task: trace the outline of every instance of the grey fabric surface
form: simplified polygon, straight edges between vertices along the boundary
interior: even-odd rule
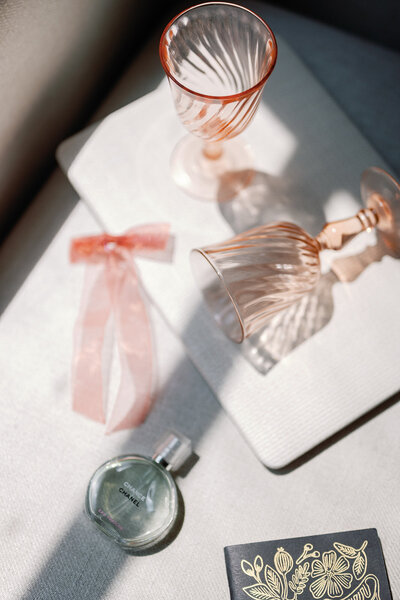
[[[308,18],[271,6],[260,7],[259,3],[249,4],[260,11],[276,32],[281,34],[329,92],[335,100],[396,173],[400,176],[400,146],[398,142],[400,135],[400,54],[395,51]]]
[[[81,202],[74,211],[76,196],[58,171],[50,181],[0,253],[0,285],[4,309],[0,321],[1,414],[0,427],[1,468],[0,519],[3,534],[0,541],[0,598],[24,600],[69,600],[130,598],[178,600],[229,597],[223,554],[223,545],[376,526],[381,539],[394,599],[400,597],[400,569],[398,559],[400,485],[398,475],[400,406],[394,398],[377,411],[330,441],[289,473],[278,475],[263,468],[183,352],[180,344],[154,312],[154,322],[160,368],[158,401],[148,421],[137,430],[104,437],[103,428],[70,411],[69,376],[73,326],[81,291],[82,269],[66,262],[70,237],[96,231],[98,226]],[[178,479],[185,505],[182,527],[175,540],[159,553],[140,557],[128,556],[94,530],[83,514],[83,499],[90,474],[101,462],[124,451],[151,452],[153,444],[166,426],[174,426],[193,438],[198,459],[186,476]],[[134,98],[139,85],[143,91],[157,78],[149,66],[158,60],[152,53],[146,75],[135,64],[98,115]],[[72,214],[61,224],[69,210]]]
[[[354,0],[337,0],[333,2],[320,2],[316,0],[308,0],[300,3],[295,0],[275,0],[275,4],[300,13],[307,17],[316,18],[323,22],[361,36],[384,46],[400,51],[400,42],[397,25],[400,19],[400,6],[397,0],[383,0],[379,2]]]
[[[31,198],[26,198],[27,190],[40,181],[39,176],[53,156],[55,146],[87,112],[110,75],[111,67],[115,68],[118,52],[127,39],[140,40],[144,25],[148,27],[149,17],[148,5],[140,0],[121,0],[117,3],[100,0],[94,3],[89,0],[70,1],[66,0],[37,0],[30,2],[6,0],[0,3],[0,77],[1,81],[0,118],[0,237],[4,236],[18,213]]]
[[[0,323],[0,345],[2,418],[0,428],[2,494],[0,508],[3,535],[0,542],[0,597],[22,600],[51,600],[116,599],[127,595],[144,599],[229,598],[223,555],[223,545],[376,526],[382,542],[394,598],[400,594],[400,573],[398,563],[398,538],[400,533],[397,511],[400,498],[398,475],[400,404],[388,408],[286,475],[277,475],[263,468],[185,355],[179,342],[154,312],[153,317],[159,362],[159,393],[157,403],[147,422],[137,430],[105,436],[103,427],[71,412],[69,380],[73,326],[81,292],[82,268],[68,264],[67,254],[70,237],[96,231],[98,227],[83,205],[77,205],[3,314]],[[84,493],[91,473],[106,459],[129,450],[149,453],[160,434],[171,425],[192,437],[198,460],[178,483],[185,503],[181,530],[171,544],[158,553],[137,557],[127,555],[94,529],[83,514]]]
[[[154,312],[153,317],[160,365],[158,402],[146,423],[136,430],[105,436],[103,427],[71,412],[69,382],[73,326],[81,292],[82,268],[68,264],[67,254],[70,237],[96,231],[98,227],[83,205],[78,204],[5,311],[0,322],[1,402],[1,523],[0,560],[1,597],[22,600],[53,600],[114,599],[134,596],[143,599],[229,598],[223,555],[223,545],[376,526],[382,542],[394,598],[400,594],[400,573],[398,563],[399,522],[397,516],[400,493],[398,475],[400,404],[393,405],[289,473],[279,476],[263,468],[184,354],[180,344]],[[185,504],[182,528],[171,544],[158,553],[138,557],[127,555],[94,529],[83,514],[83,499],[90,474],[106,459],[126,451],[150,452],[157,438],[170,425],[192,437],[198,459],[186,475],[177,479]]]

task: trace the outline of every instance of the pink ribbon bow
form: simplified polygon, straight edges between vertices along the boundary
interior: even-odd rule
[[[103,400],[103,348],[106,328],[109,318],[113,315],[121,368],[121,376],[119,390],[107,420],[106,433],[133,427],[143,422],[152,405],[152,384],[153,362],[151,329],[143,295],[133,256],[142,256],[160,258],[160,251],[166,251],[169,235],[169,226],[165,224],[136,226],[124,235],[116,236],[105,234],[75,239],[71,242],[70,259],[73,263],[83,261],[93,266],[86,272],[86,281],[80,313],[76,326],[72,381],[74,410],[96,421],[106,423],[106,413]]]

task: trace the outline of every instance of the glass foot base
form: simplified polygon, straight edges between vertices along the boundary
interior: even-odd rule
[[[397,256],[400,256],[400,185],[391,175],[381,168],[375,167],[370,167],[364,172],[361,179],[361,195],[364,203],[367,208],[374,209],[379,216],[377,228],[385,245],[390,252]]]
[[[171,174],[176,184],[188,194],[199,199],[222,202],[230,200],[242,189],[248,186],[252,178],[253,168],[253,155],[249,145],[237,138],[221,143],[222,152],[213,158],[206,156],[204,151],[205,145],[204,141],[189,134],[181,140],[175,148],[171,157]],[[243,176],[239,176],[242,172]]]

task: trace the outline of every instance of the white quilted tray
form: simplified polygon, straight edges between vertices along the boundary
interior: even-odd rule
[[[322,280],[315,293],[272,320],[263,333],[239,346],[227,340],[208,315],[192,277],[189,260],[189,249],[224,239],[255,224],[279,219],[294,221],[315,236],[326,220],[345,218],[360,209],[359,181],[362,170],[373,165],[388,168],[282,39],[278,41],[278,64],[265,88],[261,105],[251,126],[242,134],[256,155],[255,175],[249,188],[243,190],[232,202],[223,204],[204,202],[187,196],[176,187],[169,174],[169,160],[173,147],[185,133],[177,117],[166,81],[148,95],[109,115],[102,121],[65,141],[58,150],[58,159],[70,181],[108,231],[118,234],[141,222],[170,221],[175,238],[174,260],[171,264],[141,260],[140,269],[148,293],[175,332],[180,335],[191,358],[261,461],[274,470],[285,466],[399,390],[400,323],[398,305],[400,294],[400,263],[388,255],[373,261],[375,233],[359,235],[340,254],[324,253]],[[346,264],[336,259],[357,254],[355,265],[359,272],[343,283]]]

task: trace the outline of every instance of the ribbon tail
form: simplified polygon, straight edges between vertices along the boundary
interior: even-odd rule
[[[119,390],[107,425],[107,433],[137,426],[143,422],[152,406],[152,400],[153,354],[151,328],[145,304],[134,265],[131,263],[129,268],[125,271],[118,294],[115,298],[114,310],[117,341],[121,363],[121,378]]]
[[[103,403],[102,351],[106,324],[111,313],[111,302],[105,279],[105,270],[103,266],[99,267],[88,266],[86,270],[85,277],[85,282],[80,311],[75,328],[75,343],[72,373],[73,410],[80,413],[93,420],[105,423],[105,415]]]

